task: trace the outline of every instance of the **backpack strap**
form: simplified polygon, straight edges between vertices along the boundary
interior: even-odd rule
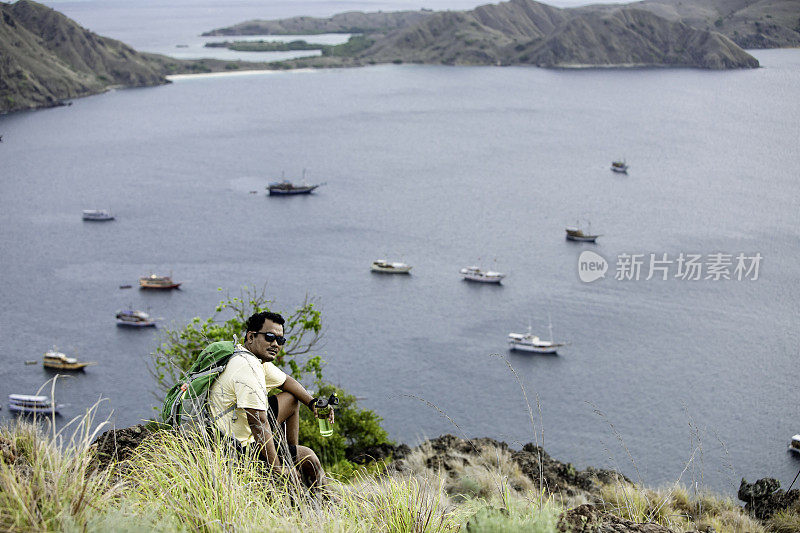
[[[224,416],[236,410],[236,404],[234,404],[229,407],[217,415],[211,418],[210,420],[212,424],[217,422],[217,420],[218,420]]]
[[[234,403],[226,409],[219,413],[215,416],[209,418],[211,424],[216,423],[219,419],[232,412],[236,410],[236,404]],[[214,368],[206,371],[192,376],[194,378],[201,377],[210,374],[214,372],[218,372],[219,366]],[[225,365],[235,356],[241,354],[247,353],[247,350],[235,350],[228,359],[225,363]]]

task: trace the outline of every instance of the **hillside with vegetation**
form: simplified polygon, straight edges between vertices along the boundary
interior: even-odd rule
[[[533,65],[543,67],[692,67],[714,69],[755,68],[759,62],[724,35],[712,29],[695,27],[678,18],[667,18],[636,5],[592,6],[574,9],[561,9],[531,0],[511,0],[497,4],[485,5],[469,11],[447,11],[430,13],[417,21],[398,28],[388,26],[367,30],[361,38],[370,40],[372,45],[338,59],[307,59],[288,61],[293,66],[343,66],[394,62],[459,65]],[[265,28],[264,24],[244,24],[214,31],[244,34]],[[302,18],[313,31],[324,24],[325,19]],[[301,32],[300,19],[291,19],[293,31]],[[285,21],[274,21],[272,28],[283,27]]]
[[[21,0],[15,3],[0,3],[0,112],[27,108],[58,105],[64,99],[96,94],[114,86],[151,86],[167,83],[161,68],[144,56],[121,42],[94,34],[53,9],[29,0]]]
[[[652,12],[670,20],[678,20],[693,27],[713,30],[726,36],[743,48],[753,49],[795,47],[800,46],[800,2],[792,0],[645,0],[632,5]]]
[[[138,52],[120,41],[100,36],[82,27],[64,15],[48,7],[30,0],[20,0],[14,3],[0,3],[0,113],[34,108],[58,106],[66,100],[100,93],[116,87],[131,87],[154,86],[169,83],[165,75],[174,74],[272,68],[264,63],[233,62],[209,59],[197,60],[181,60],[159,55]]]

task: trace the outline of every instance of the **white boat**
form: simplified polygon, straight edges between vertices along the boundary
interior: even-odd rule
[[[43,367],[55,370],[81,370],[87,366],[97,364],[92,362],[82,362],[75,358],[69,357],[65,354],[54,349],[46,351],[43,357]]]
[[[387,273],[393,273],[408,274],[413,267],[401,262],[389,262],[383,259],[372,261],[370,270],[374,272]]]
[[[117,311],[116,320],[117,326],[124,327],[132,327],[136,328],[147,327],[155,327],[156,323],[154,319],[151,318],[149,314],[144,312],[130,309]]]
[[[538,336],[533,335],[531,326],[529,324],[527,332],[523,334],[517,333],[510,333],[508,336],[509,349],[514,350],[545,354],[556,354],[559,348],[565,346],[565,343],[559,343],[553,342],[552,333],[552,325],[549,323],[550,341],[541,340]]]
[[[16,394],[9,394],[8,399],[8,409],[14,412],[36,414],[57,414],[61,405],[53,404],[49,397],[43,396]]]
[[[797,435],[792,436],[789,447],[789,450],[794,451],[792,452],[800,453],[800,434],[795,434]]]
[[[476,266],[469,266],[471,267],[462,268],[460,272],[465,280],[488,283],[500,283],[501,281],[506,275],[503,273],[492,271],[485,271]]]
[[[566,239],[568,240],[580,242],[596,242],[596,240],[600,235],[591,233],[591,229],[589,228],[585,231],[577,225],[575,226],[565,228],[566,234]]]
[[[98,210],[82,210],[82,219],[85,221],[103,221],[114,220],[115,217],[111,214],[109,210],[105,209]]]
[[[612,162],[611,166],[611,170],[614,172],[627,174],[628,166],[624,160],[618,160]]]

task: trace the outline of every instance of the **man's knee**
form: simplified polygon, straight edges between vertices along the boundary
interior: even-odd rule
[[[321,463],[313,450],[307,447],[297,445],[297,466],[306,476],[310,477],[312,482],[320,482],[324,476],[324,474]]]
[[[302,465],[307,463],[312,465],[316,468],[320,468],[321,464],[319,460],[314,451],[309,448],[305,446],[297,445],[297,464]]]
[[[283,392],[278,395],[278,409],[279,413],[278,417],[281,422],[294,415],[299,413],[299,401],[295,396],[287,392]]]

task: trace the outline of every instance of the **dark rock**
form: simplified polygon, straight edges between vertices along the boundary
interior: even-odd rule
[[[372,461],[378,461],[392,459],[398,460],[403,458],[410,452],[410,448],[404,444],[396,446],[386,443],[362,448],[348,447],[345,451],[345,456],[347,460],[359,464],[365,464]]]
[[[653,523],[636,523],[610,514],[590,504],[585,504],[569,510],[562,514],[557,525],[557,530],[564,533],[673,533],[669,528]]]
[[[737,496],[741,501],[745,502],[745,510],[753,516],[761,520],[767,520],[778,511],[786,509],[800,500],[800,490],[795,489],[787,492],[780,489],[780,482],[773,478],[763,478],[751,484],[743,478],[740,485]]]
[[[96,467],[99,469],[104,469],[114,462],[123,461],[131,458],[135,449],[147,438],[154,432],[143,425],[138,425],[127,428],[107,430],[91,445],[96,447]]]

